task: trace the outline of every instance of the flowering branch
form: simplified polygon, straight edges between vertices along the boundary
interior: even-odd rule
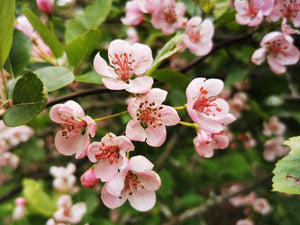
[[[96,119],[93,120],[96,122],[97,122],[108,119],[116,117],[124,114],[128,113],[128,111],[125,111],[118,113],[104,117]]]

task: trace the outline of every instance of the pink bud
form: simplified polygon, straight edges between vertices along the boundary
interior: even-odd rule
[[[36,1],[38,8],[40,11],[49,15],[51,14],[54,7],[54,4],[55,0],[36,0]]]
[[[17,197],[19,198],[15,199],[15,204],[18,206],[23,206],[27,204],[27,202],[25,198],[23,197]]]
[[[89,169],[83,174],[82,175],[80,179],[81,181],[82,186],[88,188],[92,188],[98,183],[99,179],[97,178],[96,178],[95,174],[94,169],[91,168]]]

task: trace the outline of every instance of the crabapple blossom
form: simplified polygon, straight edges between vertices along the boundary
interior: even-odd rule
[[[77,192],[79,190],[77,186],[75,186],[76,181],[76,177],[74,175],[76,168],[75,164],[72,163],[68,163],[67,167],[60,166],[60,167],[55,166],[51,166],[50,169],[50,174],[55,178],[53,182],[53,185],[55,189],[61,192],[65,192],[64,193],[68,192],[72,194]]]
[[[277,136],[277,137],[270,139],[264,143],[264,149],[265,147],[263,154],[264,159],[270,162],[275,161],[277,157],[281,157],[287,154],[289,149],[285,146],[283,146],[284,138],[280,136]]]
[[[124,204],[127,199],[132,207],[139,211],[145,211],[149,210],[155,205],[156,199],[155,191],[160,187],[161,183],[160,177],[153,170],[152,172],[153,165],[150,161],[143,156],[139,155],[131,158],[127,161],[127,165],[110,181],[105,184],[102,189],[101,198],[104,204],[108,207],[112,209],[116,208]]]
[[[127,37],[126,41],[130,43],[131,44],[137,43],[139,41],[139,37],[137,32],[135,28],[131,27],[127,29],[126,33]]]
[[[134,0],[130,1],[127,1],[126,3],[125,10],[126,14],[124,18],[121,18],[121,22],[125,25],[134,26],[136,26],[142,23],[143,21],[143,13],[139,6],[138,0]]]
[[[36,2],[37,6],[40,11],[49,15],[52,13],[54,6],[55,0],[36,0]]]
[[[228,120],[227,123],[232,122],[234,118],[229,112],[229,104],[223,99],[215,97],[221,93],[224,85],[222,81],[217,79],[194,78],[188,86],[186,90],[187,102],[187,109],[188,113],[192,120],[198,124],[200,128],[206,131],[206,132],[215,133],[222,131],[223,129],[224,120]]]
[[[184,16],[186,9],[185,4],[181,2],[175,2],[175,0],[162,0],[161,6],[160,10],[152,15],[151,22],[153,26],[154,27],[161,30],[163,34],[168,35],[173,34],[176,29],[180,29],[184,27],[186,24],[187,20]]]
[[[242,25],[255,26],[256,26],[262,23],[263,19],[263,17],[269,15],[273,7],[274,1],[275,0],[235,0],[234,5],[237,12],[236,17],[235,16],[237,23],[238,23]]]
[[[107,133],[101,140],[101,142],[94,142],[88,147],[87,155],[90,161],[97,164],[94,169],[96,177],[101,179],[101,181],[105,182],[111,180],[115,175],[118,171],[126,165],[127,161],[126,153],[134,150],[134,146],[128,138],[124,136],[117,136],[112,133]]]
[[[279,117],[273,116],[269,119],[268,123],[264,122],[263,125],[263,134],[267,136],[276,135],[280,136],[281,134],[282,136],[285,131],[286,127],[285,124],[281,123],[278,118]]]
[[[95,173],[94,168],[90,168],[82,174],[80,178],[81,184],[83,187],[88,188],[92,188],[97,184],[99,180],[95,175]]]
[[[241,141],[242,141],[242,143],[245,149],[248,150],[254,147],[255,145],[256,147],[256,140],[255,140],[250,132],[244,132],[246,133],[242,133],[237,136],[237,139]]]
[[[167,91],[158,88],[154,88],[145,94],[131,99],[130,100],[128,106],[128,111],[132,118],[127,124],[125,133],[128,138],[135,141],[144,141],[151,146],[155,147],[159,147],[165,142],[166,138],[166,126],[173,126],[177,124],[180,120],[176,110],[173,107],[161,104],[166,100]]]
[[[214,34],[214,28],[213,23],[208,19],[204,19],[206,20],[202,21],[201,17],[197,16],[192,18],[187,22],[185,34],[183,35],[183,39],[181,44],[184,47],[188,48],[193,53],[198,56],[203,56],[208,54],[211,50],[213,45],[212,38]]]
[[[254,200],[253,207],[254,211],[255,211],[263,215],[264,215],[268,214],[271,210],[271,208],[267,200],[263,198],[257,198]]]
[[[228,103],[230,107],[230,113],[231,113],[237,118],[239,118],[241,115],[241,111],[245,109],[249,109],[248,105],[246,104],[248,97],[248,95],[244,92],[237,92],[232,98],[228,100]]]
[[[272,71],[277,74],[281,74],[287,71],[285,65],[292,65],[297,63],[299,59],[300,54],[298,49],[293,44],[293,40],[291,36],[282,33],[277,31],[273,31],[275,32],[268,33],[262,40],[260,44],[261,48],[257,49],[252,55],[251,60],[254,64],[259,65],[264,61],[267,53],[267,61]]]
[[[5,166],[6,167],[8,166],[12,168],[12,169],[16,169],[18,166],[20,162],[20,158],[16,155],[10,152],[2,152],[4,153],[0,153],[0,168]]]
[[[144,13],[149,13],[154,14],[156,13],[161,9],[163,0],[137,0],[140,10]]]
[[[153,79],[147,76],[143,76],[145,72],[149,69],[153,61],[151,49],[146,45],[138,43],[131,45],[127,41],[118,39],[111,42],[108,48],[108,55],[111,66],[108,66],[105,60],[98,53],[94,59],[94,67],[97,73],[103,76],[102,80],[104,85],[109,89],[114,90],[125,90],[132,93],[144,93],[151,89],[153,83]]]
[[[73,204],[71,197],[68,195],[62,195],[57,201],[57,205],[58,209],[57,210],[54,214],[54,219],[59,222],[63,222],[75,224],[80,222],[87,209],[86,203],[82,202],[77,203]]]
[[[248,219],[240,219],[242,220],[238,220],[236,223],[236,225],[254,225],[253,221],[252,221]]]
[[[63,128],[56,134],[55,141],[55,145],[59,152],[64,155],[71,155],[76,154],[74,158],[78,159],[82,158],[86,155],[86,151],[90,143],[90,137],[94,137],[97,129],[97,125],[91,117],[85,115],[84,111],[79,104],[74,101],[70,100],[63,104],[57,104],[51,108],[49,115],[52,121],[60,124]]]
[[[16,207],[14,208],[12,216],[12,220],[18,220],[27,215],[28,213],[27,209],[26,208],[27,202],[25,198],[23,197],[18,197],[15,201],[15,203]]]

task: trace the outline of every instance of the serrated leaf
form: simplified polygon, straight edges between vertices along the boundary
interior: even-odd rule
[[[112,0],[95,0],[91,5],[86,7],[83,14],[79,15],[67,24],[65,36],[66,43],[69,43],[74,40],[79,36],[91,29],[96,29],[104,22],[110,11],[112,3]]]
[[[230,0],[216,0],[216,2],[214,8],[213,13],[216,19],[222,16],[227,10],[229,6],[230,2]]]
[[[0,68],[1,66],[1,69],[9,55],[10,50],[12,45],[13,35],[14,26],[15,12],[15,0],[4,0],[0,1]]]
[[[148,76],[150,76],[159,65],[161,62],[177,52],[181,47],[176,47],[176,45],[180,43],[182,40],[182,35],[180,34],[173,37],[173,38],[166,43],[154,60],[151,67],[150,68],[146,74]]]
[[[37,76],[37,75],[31,72],[27,72],[24,76],[18,79],[14,87],[13,94],[13,106],[6,111],[3,117],[3,120],[6,125],[12,127],[19,126],[25,124],[29,122],[37,116],[44,108],[47,102],[47,92],[45,87],[41,80]]]
[[[150,76],[160,81],[178,88],[184,90],[186,89],[191,80],[191,79],[184,75],[184,74],[168,69],[159,69],[161,70],[157,70]]]
[[[23,182],[23,195],[26,200],[27,200],[28,206],[36,211],[36,212],[41,214],[47,217],[52,217],[56,209],[56,202],[54,202],[52,198],[46,193],[41,182],[30,179],[24,179]]]
[[[102,79],[103,76],[99,74],[95,71],[92,71],[86,74],[80,75],[79,75],[75,77],[75,80],[81,82],[86,83],[103,84]]]
[[[29,21],[33,27],[39,34],[43,40],[49,47],[53,53],[57,58],[62,56],[64,52],[62,43],[58,40],[54,33],[52,33],[50,29],[48,29],[34,13],[28,9],[25,8],[23,11],[24,14]]]
[[[75,67],[79,65],[88,55],[92,53],[98,44],[98,42],[100,38],[100,31],[96,30],[90,30],[68,44],[67,44],[65,48],[67,55],[69,63]]]
[[[50,92],[61,88],[66,86],[72,82],[73,82],[74,78],[75,78],[72,72],[68,69],[64,67],[58,67],[48,66],[50,67],[46,67],[36,70],[35,72],[36,74],[41,80],[44,84],[48,92]]]
[[[300,194],[300,136],[296,136],[298,137],[293,137],[288,140],[284,142],[284,144],[289,146],[291,150],[287,156],[286,156],[276,163],[275,169],[273,170],[274,176],[272,180],[273,182],[273,191],[283,192],[289,194]]]
[[[14,32],[13,41],[12,47],[10,52],[9,57],[4,66],[5,70],[7,71],[15,76],[19,75],[29,63],[31,58],[32,43],[30,39],[22,32],[16,29]]]

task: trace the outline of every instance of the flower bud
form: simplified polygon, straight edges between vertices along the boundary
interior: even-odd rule
[[[55,0],[36,0],[37,6],[40,11],[46,14],[50,15],[52,13],[54,6],[54,4]]]
[[[80,179],[81,181],[82,186],[88,188],[92,188],[98,183],[99,179],[97,178],[96,178],[95,174],[94,169],[91,168],[89,169],[83,174],[82,175]]]

